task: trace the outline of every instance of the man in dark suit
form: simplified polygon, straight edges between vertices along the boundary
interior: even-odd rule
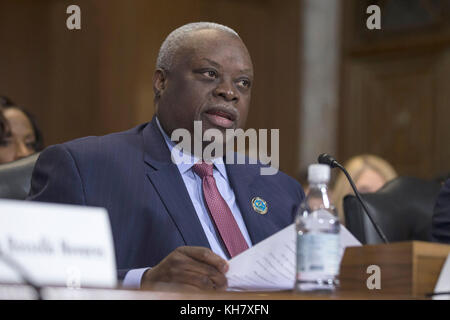
[[[194,134],[194,121],[202,121],[202,130],[215,129],[225,136],[225,130],[244,127],[249,107],[253,77],[253,66],[245,45],[233,30],[221,25],[208,23],[194,23],[178,28],[167,37],[161,47],[153,80],[156,114],[152,121],[127,131],[99,137],[87,137],[47,148],[41,155],[35,166],[29,198],[33,200],[105,207],[110,217],[119,273],[124,278],[124,283],[149,288],[177,287],[207,289],[226,289],[227,260],[292,223],[296,209],[305,196],[302,188],[295,180],[280,172],[273,175],[261,175],[260,164],[229,164],[220,157],[197,163],[197,154],[193,152],[194,163],[173,163],[170,153],[177,147],[170,137],[175,130],[182,129]]]
[[[445,183],[439,194],[435,205],[434,212],[432,220],[432,237],[434,241],[450,244],[450,178]]]

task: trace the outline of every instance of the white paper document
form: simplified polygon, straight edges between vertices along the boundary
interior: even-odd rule
[[[258,291],[263,290],[267,291],[274,290],[289,290],[294,288],[296,268],[296,236],[295,225],[292,224],[287,227],[240,254],[229,261],[229,270],[226,275],[228,280],[228,284],[229,290],[245,290]],[[353,246],[359,246],[362,244],[343,226],[341,226],[341,239],[342,253],[346,247]]]
[[[450,255],[449,253],[442,269],[434,290],[435,293],[450,292]],[[436,300],[450,300],[450,294],[443,294],[445,295],[439,294],[441,295],[436,295],[431,299]]]

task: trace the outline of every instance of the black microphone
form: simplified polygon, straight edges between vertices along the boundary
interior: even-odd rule
[[[318,158],[318,163],[320,164],[324,164],[328,165],[332,168],[339,166],[339,164],[332,156],[325,153],[321,154],[320,154]],[[345,172],[345,169],[344,170]]]
[[[325,164],[333,168],[337,167],[343,171],[347,178],[356,196],[363,208],[365,212],[375,229],[378,234],[384,243],[389,243],[386,237],[379,226],[373,218],[368,209],[365,203],[362,199],[351,177],[345,168],[330,155],[324,153],[318,156],[318,162],[321,164]]]

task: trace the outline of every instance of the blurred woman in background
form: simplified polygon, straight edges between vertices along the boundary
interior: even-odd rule
[[[0,96],[0,164],[6,163],[20,159],[41,151],[43,148],[43,138],[34,118],[31,114],[22,108],[15,105],[11,100],[4,96]]]
[[[383,159],[377,156],[368,154],[356,156],[347,161],[344,166],[354,181],[357,189],[361,193],[370,193],[378,191],[385,183],[397,177],[397,174],[393,166]],[[344,173],[340,172],[336,179],[332,192],[332,196],[331,197],[338,211],[338,215],[341,223],[345,225],[345,221],[343,205],[343,198],[348,194],[354,194],[352,189]]]

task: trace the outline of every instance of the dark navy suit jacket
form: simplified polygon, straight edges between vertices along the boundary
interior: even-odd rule
[[[117,266],[121,278],[128,269],[151,267],[157,264],[172,251],[181,245],[210,247],[177,166],[171,160],[169,150],[156,123],[156,117],[151,122],[126,131],[99,137],[87,137],[49,147],[41,153],[33,173],[29,199],[39,201],[105,207],[109,214],[115,247]],[[228,177],[253,245],[268,237],[293,222],[296,209],[305,196],[299,183],[282,172],[272,176],[260,176],[260,165],[236,165],[226,165]],[[251,202],[253,197],[260,197],[266,201],[269,208],[267,214],[262,215],[254,211]]]
[[[448,179],[439,194],[435,205],[434,212],[432,220],[432,236],[434,241],[450,244],[450,179]]]

